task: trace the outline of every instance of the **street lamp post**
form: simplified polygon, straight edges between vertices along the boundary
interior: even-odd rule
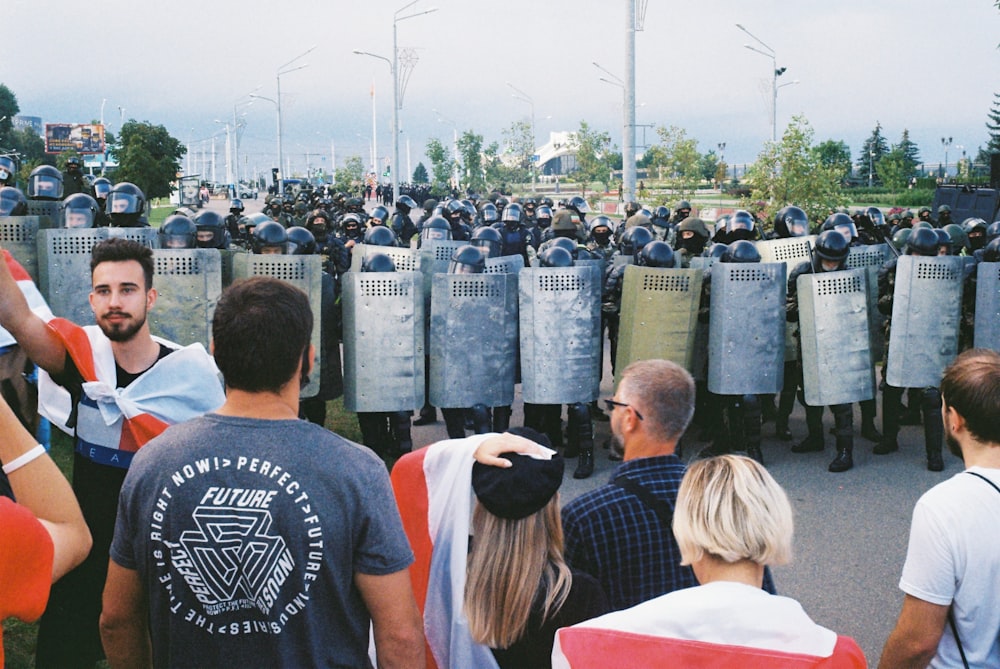
[[[944,149],[945,161],[944,168],[943,181],[946,183],[948,179],[948,148],[952,145],[953,139],[952,137],[941,137],[941,143]]]
[[[873,185],[873,163],[875,152],[874,150],[870,150],[869,153],[870,162],[869,163],[869,169],[868,186],[870,189]]]
[[[279,102],[271,98],[251,93],[249,97],[256,99],[260,99],[271,103],[275,105],[277,114],[277,143],[279,160],[278,164],[279,174],[281,170],[280,158],[281,156],[281,119],[280,106]],[[278,195],[282,195],[282,190],[280,180],[275,185]]]
[[[536,153],[535,118],[535,111],[533,99],[524,92],[516,87],[510,81],[505,84],[514,91],[511,97],[526,103],[530,106],[530,123],[531,151],[532,151],[530,168],[532,180],[532,192],[536,192],[536,178],[537,166],[534,161],[534,157]]]
[[[431,110],[438,115],[439,122],[443,122],[452,125],[453,133],[453,152],[454,164],[453,177],[454,183],[453,188],[457,190],[460,188],[459,158],[458,147],[458,137],[456,123],[436,109]]]
[[[777,95],[779,87],[777,83],[779,77],[785,73],[787,68],[783,67],[779,68],[776,64],[776,55],[774,50],[750,32],[740,24],[736,24],[736,27],[753,39],[767,51],[762,50],[751,45],[745,43],[744,48],[765,56],[771,59],[772,63],[772,142],[776,142],[776,130],[777,126],[776,115]],[[790,85],[798,82],[797,80],[784,85]]]
[[[312,52],[317,46],[313,46],[278,68],[276,75],[277,89],[277,102],[275,103],[277,108],[278,157],[279,179],[279,195],[282,191],[282,179],[287,178],[289,175],[284,174],[282,164],[283,157],[282,142],[281,92],[280,86],[281,76],[304,68],[309,64],[303,64],[292,67],[295,62]]]

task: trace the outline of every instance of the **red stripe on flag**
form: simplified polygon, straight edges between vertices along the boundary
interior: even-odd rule
[[[32,280],[29,274],[17,260],[12,256],[8,250],[4,249],[3,252],[4,259],[6,262],[9,270],[15,281]]]

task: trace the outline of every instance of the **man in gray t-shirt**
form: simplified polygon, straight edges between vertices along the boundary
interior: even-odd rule
[[[370,621],[380,662],[386,666],[423,666],[423,636],[407,570],[413,560],[382,461],[366,450],[298,417],[298,392],[312,320],[304,294],[272,278],[235,283],[220,299],[212,322],[216,361],[226,380],[227,401],[218,411],[169,429],[137,453],[122,490],[102,615],[102,637],[111,664],[149,663],[150,647],[155,666],[365,666]]]

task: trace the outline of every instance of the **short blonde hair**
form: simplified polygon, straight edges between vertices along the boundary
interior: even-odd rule
[[[793,530],[792,509],[786,493],[761,464],[745,456],[726,455],[693,462],[689,467],[679,488],[673,522],[673,531],[681,553],[682,565],[689,565],[699,560],[707,553],[730,563],[746,559],[761,565],[780,565],[790,561]]]

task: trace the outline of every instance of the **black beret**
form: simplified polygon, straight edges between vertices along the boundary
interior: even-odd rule
[[[562,482],[564,470],[564,459],[556,453],[548,461],[510,452],[500,455],[513,463],[509,469],[474,463],[472,473],[472,485],[479,502],[491,513],[501,518],[514,519],[524,518],[544,508],[557,492]]]

